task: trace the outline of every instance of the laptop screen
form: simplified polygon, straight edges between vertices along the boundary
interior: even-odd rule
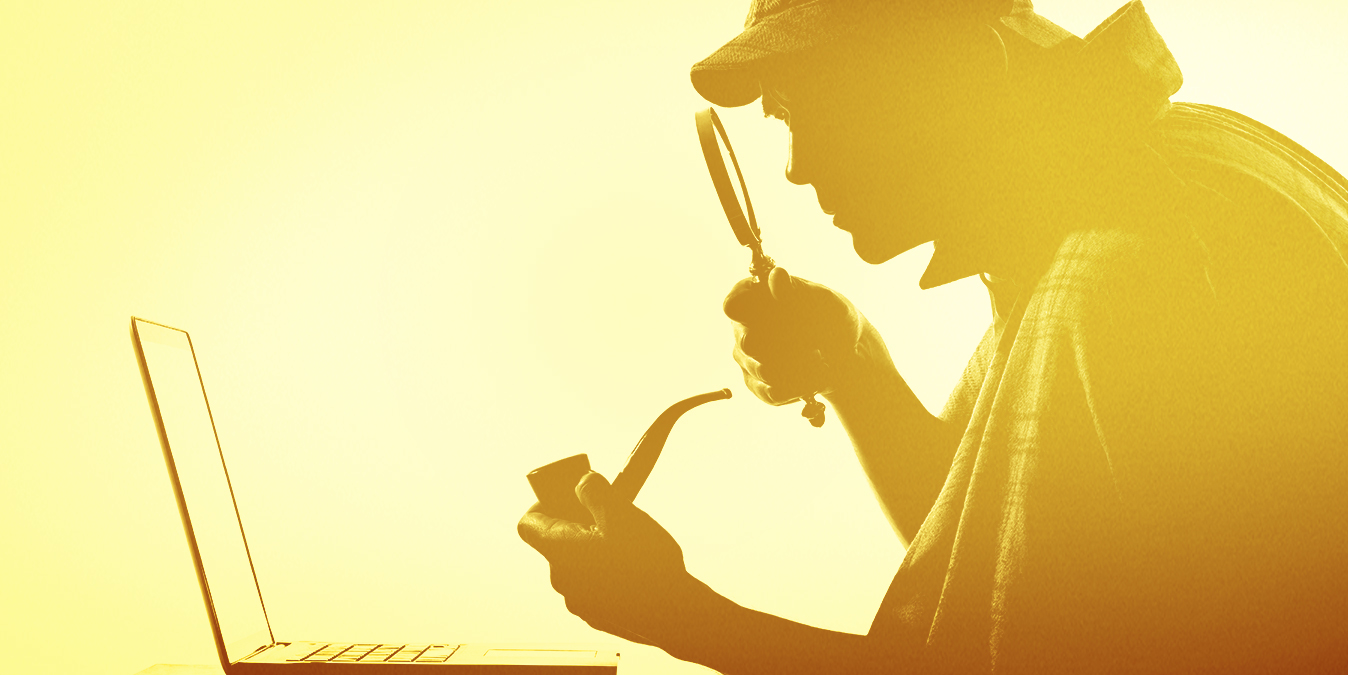
[[[190,342],[185,332],[136,319],[135,327],[166,438],[179,490],[185,527],[190,527],[189,536],[195,540],[208,608],[212,610],[230,663],[271,643],[271,636],[224,463]]]

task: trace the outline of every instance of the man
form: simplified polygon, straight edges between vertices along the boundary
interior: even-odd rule
[[[740,607],[686,574],[678,545],[648,515],[613,498],[603,477],[590,473],[576,488],[597,522],[592,528],[531,511],[520,523],[520,535],[550,560],[553,584],[571,611],[596,627],[729,673],[860,672],[1042,673],[1073,672],[1343,672],[1348,666],[1348,344],[1348,181],[1307,151],[1269,128],[1220,107],[1169,103],[1182,77],[1139,2],[1131,2],[1082,40],[1034,14],[1028,2],[1002,0],[754,1],[744,33],[692,69],[693,84],[712,103],[741,106],[761,97],[766,114],[785,120],[791,137],[787,179],[810,186],[864,261],[878,264],[922,242],[935,241],[935,254],[920,283],[926,288],[978,273],[989,287],[995,319],[939,418],[926,413],[896,371],[877,332],[849,302],[826,288],[775,270],[766,287],[745,280],[725,299],[746,384],[763,401],[780,405],[817,392],[831,402],[898,536],[911,544],[870,631],[865,637],[812,628]]]

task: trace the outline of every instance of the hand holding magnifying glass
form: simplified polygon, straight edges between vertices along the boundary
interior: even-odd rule
[[[696,123],[700,144],[710,174],[724,212],[739,243],[752,251],[750,273],[757,283],[766,283],[769,275],[776,265],[762,250],[761,234],[756,221],[743,176],[723,126],[713,107],[695,113]],[[801,414],[815,427],[821,427],[825,421],[823,404],[811,394],[803,397],[806,404]],[[735,172],[739,190],[738,195],[728,173],[722,147],[728,156]],[[739,196],[743,195],[743,209]]]

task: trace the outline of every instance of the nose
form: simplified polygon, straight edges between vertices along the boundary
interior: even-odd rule
[[[785,176],[789,182],[798,185],[805,185],[811,182],[809,161],[800,134],[788,129],[788,149]]]

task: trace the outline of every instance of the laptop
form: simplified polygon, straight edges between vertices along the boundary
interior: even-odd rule
[[[277,640],[271,630],[190,337],[184,330],[132,317],[130,334],[190,550],[221,665],[227,674],[287,673],[291,675],[374,671],[506,675],[615,674],[619,653],[602,649],[498,644],[415,643],[401,644]]]

